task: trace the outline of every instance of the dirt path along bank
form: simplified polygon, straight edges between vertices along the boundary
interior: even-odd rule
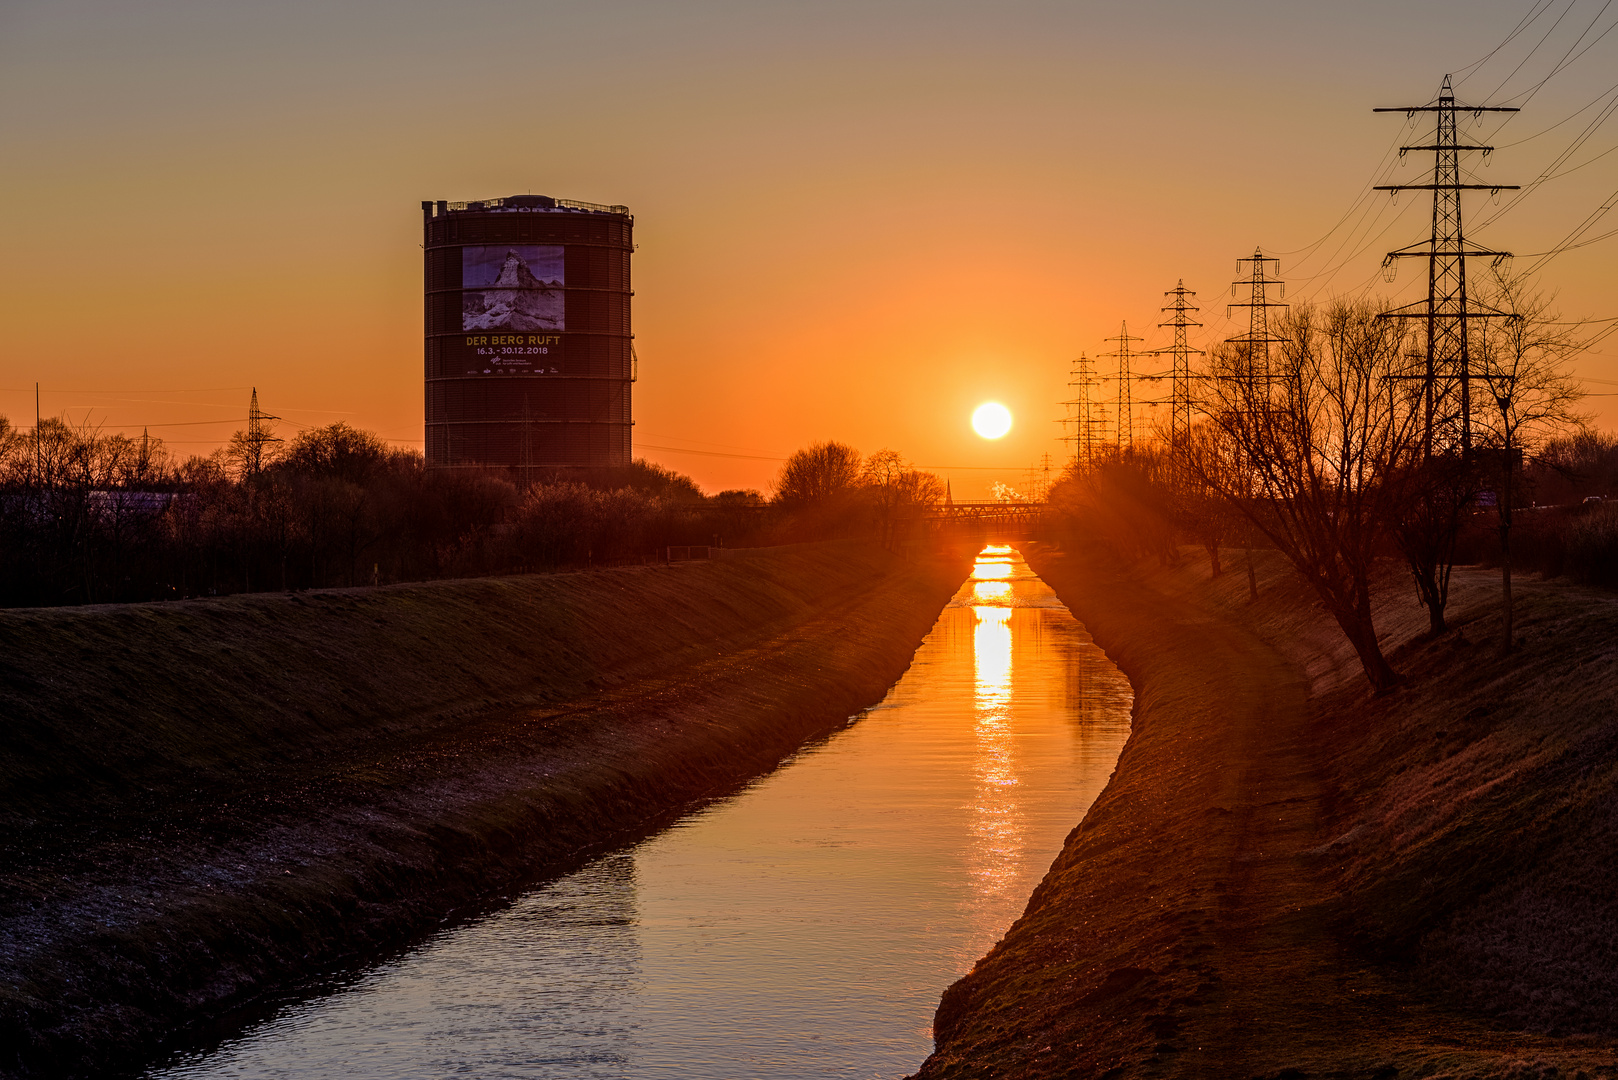
[[[1288,572],[1266,565],[1261,604],[1245,605],[1246,580],[1207,581],[1207,564],[1143,571],[1033,550],[1028,559],[1136,686],[1135,726],[1113,778],[1003,941],[943,997],[935,1027],[937,1047],[919,1077],[1565,1077],[1618,1075],[1610,1001],[1618,991],[1618,905],[1592,845],[1611,837],[1615,781],[1613,676],[1582,665],[1612,655],[1618,604],[1597,595],[1545,585],[1526,598],[1532,632],[1521,654],[1501,661],[1469,641],[1488,634],[1493,584],[1480,573],[1459,572],[1453,607],[1461,634],[1435,643],[1418,639],[1424,618],[1398,585],[1387,595],[1379,624],[1407,684],[1392,696],[1371,700],[1346,646]],[[1552,933],[1553,912],[1584,922]],[[1577,954],[1567,939],[1582,936],[1590,947]]]
[[[603,845],[631,837],[662,816],[734,787],[883,697],[966,572],[965,562],[911,563],[857,544],[825,544],[762,551],[712,563],[173,604],[0,613],[0,776],[6,783],[0,805],[0,1076],[96,1076],[146,1060],[182,1026],[374,956]]]

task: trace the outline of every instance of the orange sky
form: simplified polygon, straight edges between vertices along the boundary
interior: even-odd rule
[[[957,495],[979,495],[994,478],[1016,483],[1055,442],[1071,357],[1106,351],[1122,320],[1156,348],[1161,294],[1180,278],[1200,295],[1210,340],[1236,332],[1223,318],[1236,259],[1262,243],[1299,299],[1375,285],[1408,300],[1424,279],[1414,264],[1389,288],[1375,274],[1381,252],[1425,235],[1428,209],[1417,196],[1356,202],[1403,123],[1369,109],[1428,100],[1442,77],[1489,53],[1531,8],[1527,3],[1298,5],[1084,4],[825,3],[353,4],[51,3],[22,0],[0,13],[0,187],[9,212],[0,271],[0,411],[28,426],[38,379],[45,413],[162,435],[180,452],[207,452],[228,436],[254,384],[266,409],[304,427],[343,419],[411,446],[421,443],[420,201],[534,193],[629,205],[636,216],[637,452],[693,475],[707,488],[766,487],[782,456],[813,439],[835,438],[947,468]],[[1559,1],[1459,86],[1462,99],[1496,101],[1541,81],[1564,55],[1575,56],[1499,133],[1484,179],[1528,184],[1605,108],[1605,101],[1541,135],[1609,87],[1618,47],[1595,0]],[[1547,250],[1617,189],[1618,120],[1608,121],[1562,167],[1589,165],[1547,184],[1477,239],[1522,253]],[[1568,317],[1618,317],[1618,237],[1557,257],[1541,275]],[[1011,407],[1018,427],[995,445],[970,433],[970,409],[990,397]],[[1593,393],[1618,393],[1618,336],[1580,366]],[[1589,399],[1605,426],[1618,426],[1618,395]],[[1392,178],[1416,182],[1420,154]]]

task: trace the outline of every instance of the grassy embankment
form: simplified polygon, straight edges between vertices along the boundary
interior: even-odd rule
[[[1424,616],[1401,579],[1384,588],[1377,617],[1388,653],[1407,681],[1395,692],[1372,699],[1348,646],[1290,571],[1266,561],[1260,602],[1249,606],[1244,573],[1209,581],[1205,558],[1169,571],[1034,551],[1030,560],[1136,686],[1135,726],[1115,774],[1004,941],[945,995],[936,1020],[938,1048],[919,1076],[1205,1077],[1618,1076],[1618,638],[1618,597],[1560,583],[1518,582],[1520,649],[1506,658],[1495,650],[1497,579],[1480,571],[1457,571],[1452,608],[1456,632],[1426,641]]]
[[[141,1060],[179,1026],[368,957],[680,809],[730,789],[882,697],[967,570],[964,562],[908,563],[859,544],[827,544],[761,551],[711,563],[164,604],[0,612],[0,988],[0,1075],[81,1075]]]

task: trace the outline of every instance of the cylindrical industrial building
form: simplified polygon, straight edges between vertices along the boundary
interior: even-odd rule
[[[625,206],[604,206],[540,196],[514,196],[473,203],[423,202],[425,269],[425,442],[428,467],[504,466],[524,472],[539,468],[628,465],[632,460],[631,385],[635,377],[630,311],[633,219]]]

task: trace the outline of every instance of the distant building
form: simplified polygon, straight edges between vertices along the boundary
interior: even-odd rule
[[[427,466],[434,468],[497,466],[522,471],[560,467],[628,465],[632,459],[631,385],[636,376],[631,327],[631,262],[633,218],[625,206],[605,206],[532,195],[463,203],[423,202],[425,314],[425,437]]]

